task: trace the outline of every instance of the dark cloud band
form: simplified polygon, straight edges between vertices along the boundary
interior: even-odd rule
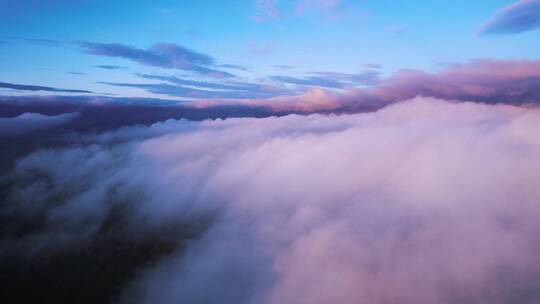
[[[85,90],[69,89],[62,89],[50,87],[33,85],[17,84],[0,82],[0,88],[10,89],[14,90],[31,91],[44,91],[48,92],[67,93],[93,93],[93,92]]]
[[[147,49],[142,49],[119,43],[100,43],[83,41],[78,43],[85,53],[100,56],[122,58],[144,65],[163,68],[189,71],[210,77],[219,78],[227,78],[234,77],[233,74],[215,69],[216,64],[214,59],[208,55],[197,52],[176,44],[168,43],[158,43]]]

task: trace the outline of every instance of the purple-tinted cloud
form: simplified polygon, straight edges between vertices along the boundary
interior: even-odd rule
[[[402,70],[387,78],[379,78],[379,72],[371,70],[356,74],[329,72],[318,72],[313,76],[302,78],[283,76],[275,76],[271,78],[275,83],[258,83],[224,80],[215,82],[195,80],[169,76],[138,74],[142,78],[161,81],[163,83],[141,83],[103,82],[108,85],[139,88],[157,94],[201,100],[189,104],[197,108],[209,108],[222,106],[261,107],[280,113],[298,112],[302,113],[323,112],[358,112],[375,110],[390,104],[420,96],[427,96],[445,99],[491,103],[530,104],[540,104],[540,61],[530,60],[500,60],[480,59],[463,64],[453,64],[438,73],[429,73],[419,70]],[[59,93],[58,89],[37,86],[16,87],[28,89],[45,89]],[[339,91],[325,90],[321,88],[341,89]],[[279,83],[290,84],[294,86],[279,86]],[[314,88],[306,91],[306,85]],[[11,89],[16,85],[10,84]]]
[[[410,99],[419,96],[426,96],[452,100],[481,102],[486,103],[533,104],[540,104],[540,61],[532,60],[510,60],[506,61],[483,59],[478,59],[465,64],[454,64],[447,69],[433,74],[418,70],[401,70],[388,78],[379,80],[378,84],[367,88],[357,88],[349,87],[344,91],[340,92],[320,89],[327,79],[321,80],[278,78],[277,80],[306,85],[315,84],[319,86],[300,95],[238,101],[227,101],[226,104],[239,104],[268,107],[278,112],[283,111],[292,111],[308,113],[317,112],[353,112],[370,111],[381,108],[393,103]],[[215,101],[200,101],[194,103],[200,107],[210,107],[215,106]],[[341,88],[341,83],[330,82],[325,86],[332,88]]]
[[[233,117],[271,116],[276,114],[266,108],[223,105],[219,105],[210,109],[200,109],[186,105],[185,101],[151,98],[134,98],[80,95],[76,96],[46,96],[42,95],[36,96],[0,96],[0,117],[15,117],[25,113],[38,113],[49,116],[54,116],[66,113],[76,112],[80,114],[77,118],[64,127],[73,131],[84,132],[95,130],[105,130],[116,129],[124,126],[141,124],[148,125],[160,121],[164,121],[168,119],[183,119],[196,120]]]
[[[148,126],[133,126],[109,132],[78,136],[78,145],[37,151],[19,160],[9,176],[8,202],[12,218],[41,219],[29,227],[18,227],[16,237],[3,239],[2,251],[21,255],[45,251],[47,257],[63,250],[77,250],[112,233],[119,239],[146,239],[162,233],[182,243],[163,258],[139,268],[129,287],[123,290],[123,303],[222,303],[301,304],[412,303],[416,304],[451,303],[533,304],[539,302],[540,259],[537,245],[540,241],[540,188],[540,165],[539,110],[516,106],[450,102],[431,98],[418,98],[371,113],[348,115],[292,115],[259,119],[246,118],[197,122],[168,121]],[[200,234],[186,236],[186,231],[199,230]],[[170,229],[180,222],[184,229]],[[100,252],[82,251],[86,255],[96,255]],[[118,261],[128,257],[116,254]]]
[[[388,101],[395,100],[405,100],[420,95],[448,99],[468,100],[492,103],[499,102],[522,104],[520,103],[540,103],[540,60],[501,60],[479,59],[465,64],[456,64],[438,73],[432,74],[417,70],[403,70],[384,81],[382,85],[374,89],[370,92]]]
[[[0,82],[0,88],[25,91],[44,91],[48,92],[67,93],[93,93],[93,92],[85,90],[69,89],[62,89],[50,87],[33,85],[17,84],[8,83]]]
[[[484,35],[495,34],[515,34],[540,28],[540,0],[521,0],[500,10],[489,20],[481,27],[480,33]]]
[[[206,76],[216,78],[230,78],[235,76],[230,73],[218,70],[213,68],[216,64],[214,58],[204,54],[191,50],[179,45],[170,43],[158,43],[147,49],[141,49],[131,46],[119,43],[97,43],[84,41],[79,43],[84,52],[94,55],[101,56],[121,58],[133,61],[143,65],[151,66],[170,69],[176,69],[194,72]]]

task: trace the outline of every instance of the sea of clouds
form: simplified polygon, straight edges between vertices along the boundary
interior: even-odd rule
[[[120,232],[124,238],[143,238],[172,225],[204,225],[203,232],[180,249],[140,273],[123,292],[122,301],[129,303],[376,303],[426,304],[431,303],[539,303],[540,293],[540,108],[447,101],[431,98],[417,98],[393,104],[375,112],[337,115],[293,115],[263,118],[235,118],[197,122],[171,120],[147,126],[127,127],[108,132],[81,136],[78,144],[68,147],[37,151],[18,161],[13,172],[6,176],[11,185],[6,212],[29,215],[42,214],[44,219],[39,227],[19,238],[10,239],[2,249],[32,255],[77,245],[100,232],[114,213],[124,225]]]

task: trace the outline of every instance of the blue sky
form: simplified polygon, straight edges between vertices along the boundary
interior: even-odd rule
[[[533,27],[510,34],[482,35],[482,26],[500,10],[517,2],[504,0],[464,1],[316,0],[294,0],[182,1],[162,0],[156,1],[52,0],[48,1],[30,0],[26,1],[0,0],[0,15],[3,25],[0,30],[0,82],[91,91],[97,94],[111,94],[120,96],[188,99],[194,96],[211,97],[217,94],[183,95],[185,91],[169,87],[149,88],[147,84],[163,84],[163,80],[155,77],[173,77],[184,80],[231,85],[252,85],[242,97],[270,97],[274,94],[295,94],[309,87],[320,85],[330,89],[339,89],[343,86],[373,86],[372,77],[386,77],[402,69],[417,69],[434,72],[449,64],[484,58],[503,60],[536,59],[540,53],[540,31]],[[178,45],[196,54],[208,56],[213,61],[203,67],[232,74],[232,79],[220,79],[193,72],[193,68],[174,68],[142,63],[123,56],[96,54],[80,45],[84,42],[102,44],[115,44],[127,46],[153,57],[155,44],[166,43]],[[50,94],[46,91],[29,91],[3,88],[0,94]],[[539,12],[530,5],[526,8],[535,16]],[[354,74],[363,77],[361,81],[352,81]],[[172,88],[176,94],[168,94]],[[239,97],[234,94],[223,97]],[[269,86],[268,92],[261,89]]]

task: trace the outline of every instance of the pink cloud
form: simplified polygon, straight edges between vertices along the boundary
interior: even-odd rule
[[[430,73],[419,70],[401,70],[389,77],[382,80],[378,86],[367,88],[357,88],[351,87],[341,91],[335,91],[316,88],[296,96],[281,96],[267,99],[237,100],[213,100],[197,101],[190,105],[197,107],[210,107],[222,104],[235,104],[270,108],[277,112],[290,111],[306,113],[335,111],[333,112],[350,112],[367,111],[381,108],[389,104],[413,98],[417,96],[426,96],[446,99],[489,103],[540,104],[540,60],[505,60],[477,59],[464,64],[454,64],[443,70],[435,73]]]
[[[428,73],[417,70],[403,70],[398,72],[385,81],[382,86],[374,89],[375,94],[389,101],[394,100],[398,101],[420,95],[449,99],[468,100],[490,102],[508,102],[523,103],[540,101],[540,89],[538,85],[540,81],[540,60],[508,60],[504,61],[487,59],[478,59],[465,64],[457,64],[437,73]]]

